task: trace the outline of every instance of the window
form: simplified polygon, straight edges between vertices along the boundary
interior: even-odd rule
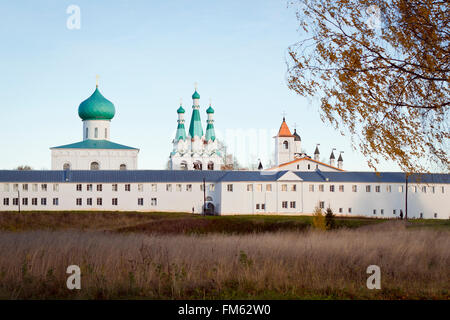
[[[375,186],[375,192],[379,192],[378,193],[381,191],[381,187],[379,186]]]
[[[308,164],[308,170],[310,170],[310,164]]]
[[[58,192],[59,190],[59,184],[53,184],[53,190],[54,192]]]
[[[97,191],[101,192],[102,190],[102,184],[97,184],[97,188],[96,186],[97,190]]]
[[[376,209],[373,209],[373,213],[375,216],[377,212]]]
[[[122,172],[123,171],[127,170],[127,165],[125,164],[121,164],[119,168]]]
[[[17,192],[19,188],[19,185],[17,184],[13,184],[13,192]]]
[[[339,188],[339,192],[344,192],[344,185],[340,185]]]
[[[366,192],[371,192],[371,186],[370,185],[366,185]]]
[[[23,192],[24,191],[28,191],[28,184],[23,184],[22,187]]]
[[[293,184],[291,187],[291,191],[295,192],[296,190],[296,184]]]
[[[247,187],[247,191],[250,191],[248,192],[253,191],[253,185],[252,184],[248,184]]]
[[[299,166],[300,167],[297,163],[297,170],[299,170]]]
[[[358,188],[357,189],[357,185],[352,185],[352,192],[357,192]]]
[[[138,198],[138,206],[143,206],[144,200],[143,198]]]
[[[423,213],[421,211],[420,216],[421,220],[423,217]]]
[[[106,127],[105,129],[105,139],[109,138],[108,137],[108,132]]]
[[[99,170],[99,163],[97,162],[92,162],[90,166],[90,170]]]
[[[117,206],[118,204],[118,198],[112,198],[112,204],[113,206]]]
[[[396,209],[393,209],[393,215],[396,215]]]
[[[386,188],[386,192],[391,192],[391,185],[387,185]]]
[[[128,193],[131,189],[131,185],[129,184],[125,184],[125,191],[128,191]]]
[[[422,186],[422,192],[425,193],[426,193],[427,189],[426,190],[426,186]]]
[[[288,149],[289,148],[289,144],[288,141],[284,141],[283,143],[284,149]]]
[[[118,190],[118,184],[112,184],[112,191],[117,192]]]
[[[227,191],[229,192],[233,192],[233,184],[228,184],[227,187]]]
[[[37,192],[38,190],[38,184],[33,184],[32,186],[32,190],[33,192]]]
[[[47,204],[47,199],[45,198],[41,198],[41,205],[46,206]]]
[[[324,185],[322,184],[320,185],[319,186],[319,192],[324,192]]]
[[[209,191],[214,191],[215,189],[215,184],[210,184],[209,187]]]
[[[335,186],[333,185],[328,186],[330,187],[330,192],[334,192],[335,190]]]
[[[403,192],[403,186],[399,186],[399,189],[398,187],[399,192]]]
[[[192,190],[192,184],[187,184],[186,187],[186,191],[191,192]]]
[[[19,202],[19,198],[13,198],[13,204],[14,206],[18,206]]]
[[[180,184],[176,184],[176,190],[177,192],[181,192],[182,190],[182,185]]]
[[[384,209],[381,209],[380,211],[381,215],[384,215]]]
[[[63,168],[63,170],[70,170],[70,164],[68,163],[64,163]]]
[[[256,204],[256,210],[259,210],[260,208],[260,204]]]
[[[86,189],[88,191],[92,191],[93,189],[93,185],[91,184],[87,184]]]
[[[339,213],[343,213],[343,208],[339,208],[338,212],[339,210]]]
[[[287,184],[282,184],[281,187],[281,191],[286,192],[287,190]]]
[[[22,198],[22,205],[27,206],[28,204],[28,198]]]
[[[98,206],[102,206],[102,198],[97,198],[97,204]]]
[[[76,200],[76,204],[77,206],[81,206],[82,204],[82,198],[77,198]]]
[[[271,184],[267,184],[266,186],[266,190],[267,192],[271,192],[272,190],[272,185]]]
[[[151,205],[153,206],[157,206],[157,198],[151,198]]]
[[[88,198],[87,197],[86,202],[88,206],[92,206],[93,203],[92,198]]]
[[[157,184],[152,184],[151,187],[151,191],[153,192],[157,192]]]
[[[10,190],[10,185],[8,184],[4,184],[4,192],[9,192]]]
[[[172,192],[172,184],[166,184],[166,191],[168,192]]]
[[[38,202],[38,198],[32,198],[32,204],[33,206],[37,206]]]
[[[144,190],[144,185],[142,184],[138,184],[138,190],[139,192],[143,192]]]
[[[295,201],[291,201],[290,204],[290,208],[294,209],[295,207],[296,209],[296,202]]]
[[[82,184],[77,184],[76,187],[77,192],[78,191],[82,191]]]
[[[434,213],[434,218],[437,218],[437,213]]]
[[[9,206],[9,198],[4,198],[3,201],[3,205],[5,206]]]
[[[58,206],[59,204],[59,198],[53,198],[53,204],[54,206]]]
[[[309,186],[309,192],[314,192],[314,186],[315,185],[311,184]]]
[[[282,208],[288,208],[288,201],[282,201]]]
[[[262,192],[262,184],[257,184],[256,187],[256,191],[258,192]]]
[[[441,193],[444,193],[445,192],[445,188],[443,185],[441,188]]]
[[[435,191],[435,187],[433,185],[431,188],[431,191],[434,195]]]
[[[320,209],[324,209],[324,201],[320,201],[319,203],[319,207]]]
[[[89,134],[88,136],[89,131],[87,127],[86,129],[86,133],[85,134],[87,140],[89,136]]]
[[[352,208],[348,208],[348,213],[352,213]]]
[[[95,130],[94,137],[97,138],[98,138],[98,128],[95,128]]]
[[[265,204],[261,204],[261,209],[264,210],[265,210]]]

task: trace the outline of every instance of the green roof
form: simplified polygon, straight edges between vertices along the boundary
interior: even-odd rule
[[[201,123],[200,113],[198,109],[194,109],[192,115],[189,130],[190,137],[193,138],[196,136],[201,137],[203,136],[203,131]]]
[[[181,106],[177,109],[177,113],[185,113],[185,112],[184,108],[180,105]]]
[[[194,94],[192,95],[192,99],[200,99],[200,97],[199,93],[195,90]]]
[[[214,110],[211,106],[211,104],[208,109],[205,111],[209,114],[210,113],[214,113]]]
[[[107,140],[95,140],[90,139],[75,143],[51,148],[52,149],[132,149],[137,150],[139,149],[135,148],[115,143],[112,142]]]
[[[212,123],[208,123],[207,126],[205,137],[205,140],[208,141],[210,140],[215,141],[216,138],[215,135],[214,125]]]
[[[78,110],[79,117],[83,120],[110,120],[114,117],[115,113],[115,109],[114,104],[105,98],[100,92],[97,87],[91,96],[80,104]]]

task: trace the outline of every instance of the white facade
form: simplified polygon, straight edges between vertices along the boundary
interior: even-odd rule
[[[206,201],[215,205],[215,212],[220,215],[243,214],[310,215],[316,206],[326,209],[330,206],[336,215],[349,216],[361,216],[383,218],[395,218],[405,214],[405,196],[406,186],[404,182],[346,182],[330,181],[329,177],[317,182],[317,177],[303,173],[296,173],[289,171],[277,172],[271,175],[261,173],[260,177],[254,172],[242,173],[229,171],[218,177],[206,181]],[[27,181],[23,180],[26,174],[0,171],[0,211],[19,211],[18,202],[22,211],[33,210],[77,210],[190,212],[201,213],[204,199],[203,182],[198,180],[203,176],[195,176],[192,182],[182,176],[171,176],[169,171],[162,172],[155,181],[127,182],[72,182],[68,175],[65,182]],[[448,206],[449,176],[443,174],[445,183],[409,183],[408,192],[408,218],[429,218],[450,219],[450,210]],[[22,181],[7,181],[9,177],[15,176]],[[349,173],[359,181],[358,173]],[[135,171],[131,176],[139,176],[141,171]],[[300,178],[298,174],[304,175],[305,179]],[[252,177],[257,179],[243,181]]]

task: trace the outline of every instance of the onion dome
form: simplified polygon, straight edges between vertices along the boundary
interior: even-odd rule
[[[177,110],[177,112],[178,114],[183,113],[185,113],[185,109],[180,105],[180,106]]]
[[[83,120],[110,120],[114,117],[115,113],[115,109],[114,104],[105,98],[96,87],[94,93],[87,99],[82,102],[79,106],[78,111],[79,117]]]
[[[336,159],[335,158],[333,151],[332,152],[330,156],[330,160],[332,159]]]
[[[199,93],[195,90],[194,94],[192,95],[192,99],[200,99],[200,97]]]
[[[213,113],[214,113],[214,110],[211,106],[211,104],[208,109],[206,111],[208,114]]]
[[[294,131],[293,135],[294,137],[294,141],[301,141],[301,139],[299,135],[297,133],[295,128]]]

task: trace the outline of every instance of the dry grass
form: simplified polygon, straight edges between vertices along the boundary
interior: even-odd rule
[[[199,236],[173,235],[120,234],[96,231],[53,231],[0,232],[0,298],[26,299],[63,298],[109,299],[114,298],[189,299],[280,298],[284,299],[314,298],[449,299],[450,238],[448,231],[422,230],[410,230],[405,228],[403,223],[392,222],[350,230],[265,233],[241,235],[212,234]],[[80,265],[82,273],[82,289],[71,291],[66,288],[66,267],[73,264]],[[366,267],[372,264],[380,265],[382,290],[367,290],[366,285]]]

